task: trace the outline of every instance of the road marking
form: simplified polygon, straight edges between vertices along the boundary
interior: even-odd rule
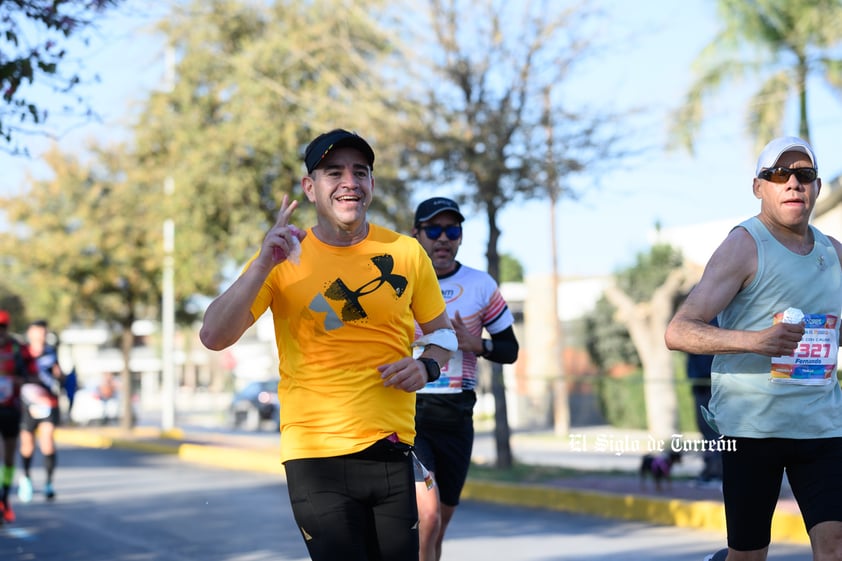
[[[6,535],[10,537],[15,538],[20,540],[31,541],[35,539],[35,537],[33,533],[22,527],[6,526],[2,526],[0,529],[0,535]]]

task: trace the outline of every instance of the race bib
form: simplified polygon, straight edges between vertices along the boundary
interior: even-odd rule
[[[789,356],[774,357],[771,361],[771,382],[807,385],[825,385],[835,382],[834,372],[836,368],[838,349],[837,316],[826,314],[805,314],[803,318],[805,326],[805,332],[794,353]],[[774,315],[774,323],[779,323],[785,319],[782,312]]]
[[[51,408],[46,405],[37,404],[33,404],[28,406],[28,411],[31,417],[36,420],[41,420],[45,419],[49,417],[51,412]]]
[[[462,366],[462,351],[458,350],[453,353],[451,358],[441,369],[441,375],[438,380],[428,383],[425,387],[418,391],[418,393],[460,393],[462,390],[462,379],[463,375]]]

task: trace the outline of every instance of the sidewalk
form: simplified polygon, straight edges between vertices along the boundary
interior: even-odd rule
[[[675,471],[675,480],[659,492],[650,481],[643,486],[636,472],[642,455],[652,443],[643,431],[623,431],[610,427],[590,427],[572,430],[568,439],[558,437],[548,432],[512,433],[511,448],[516,461],[521,463],[561,466],[585,472],[538,483],[510,483],[469,477],[462,498],[478,501],[564,511],[612,518],[719,531],[725,539],[725,520],[720,489],[695,487],[688,477],[699,472],[701,461],[696,453],[688,453]],[[185,431],[177,429],[165,434],[155,427],[137,427],[128,434],[115,427],[59,427],[56,438],[59,444],[101,448],[125,448],[151,453],[173,454],[183,460],[230,469],[256,471],[284,475],[279,461],[280,439],[265,435],[231,434],[209,430]],[[785,485],[773,520],[772,541],[809,544],[797,506]],[[474,462],[480,464],[493,464],[496,452],[493,433],[478,431],[474,449]]]
[[[482,482],[469,478],[463,497],[471,499],[568,511],[610,518],[645,521],[652,523],[718,531],[726,535],[724,508],[720,488],[702,488],[694,485],[692,478],[702,470],[701,453],[687,453],[673,471],[674,481],[659,493],[650,482],[642,486],[638,473],[641,456],[651,449],[661,446],[644,431],[628,430],[605,426],[571,428],[568,438],[559,437],[549,432],[514,433],[511,438],[511,447],[516,461],[529,464],[553,465],[582,470],[587,473],[556,479],[536,485],[511,485]],[[808,544],[809,540],[797,505],[785,480],[773,520],[772,541]],[[493,435],[478,433],[474,449],[474,461],[478,463],[493,463],[495,457]],[[680,441],[698,441],[699,434],[681,435]]]

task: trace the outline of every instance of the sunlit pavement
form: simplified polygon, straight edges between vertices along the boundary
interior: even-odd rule
[[[610,453],[604,454],[592,453],[587,459],[595,472],[586,476],[573,476],[539,484],[495,482],[469,478],[463,493],[465,499],[594,515],[607,518],[644,521],[655,524],[704,529],[725,532],[724,510],[717,489],[695,489],[687,479],[680,479],[658,494],[651,485],[645,487],[627,466],[636,464],[640,455]],[[56,438],[59,444],[99,448],[126,448],[145,452],[177,455],[181,460],[230,469],[254,471],[285,475],[279,460],[280,439],[272,434],[237,433],[204,429],[163,431],[155,427],[137,427],[128,432],[116,427],[59,427]],[[544,464],[575,465],[582,469],[586,454],[581,450],[570,450],[570,444],[547,438],[546,434],[515,434],[512,446],[521,461],[531,462],[540,457]],[[793,500],[783,497],[773,520],[773,542],[810,543]],[[478,433],[475,449],[486,454],[493,445],[493,435]],[[615,471],[602,476],[599,471]]]

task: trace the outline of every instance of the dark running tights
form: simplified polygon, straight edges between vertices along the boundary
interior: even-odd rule
[[[350,457],[292,460],[285,463],[289,494],[293,513],[313,561],[417,561],[419,547],[417,525],[418,520],[413,470],[410,458],[400,453],[400,457],[387,461]]]

